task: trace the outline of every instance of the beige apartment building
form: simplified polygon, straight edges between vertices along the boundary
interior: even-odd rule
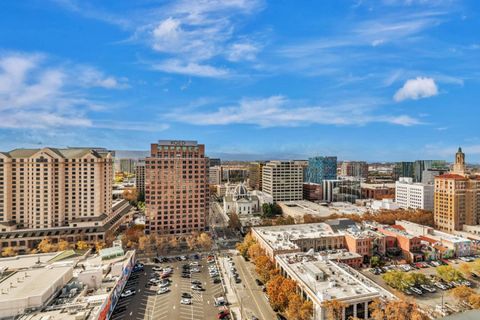
[[[110,214],[112,207],[112,185],[113,181],[112,162],[112,155],[104,149],[69,148],[68,149],[45,148],[41,149],[18,149],[5,153],[0,153],[0,222],[2,231],[8,231],[18,228],[33,229],[58,227],[68,225],[69,221],[80,218],[93,217]]]
[[[480,216],[480,176],[471,176],[466,173],[465,162],[465,156],[460,147],[456,154],[454,167],[452,172],[435,177],[434,210],[434,215],[435,225],[437,229],[447,232],[462,230],[463,225],[478,225]]]
[[[193,231],[201,231],[206,230],[209,206],[208,169],[208,160],[205,156],[205,146],[194,141],[162,140],[151,145],[151,156],[146,159],[145,203],[146,207],[147,230],[151,233],[170,234],[176,234],[189,233]]]
[[[264,166],[262,170],[262,191],[272,196],[274,201],[288,201],[303,200],[303,173],[304,167],[302,162],[298,161],[269,161]]]
[[[43,148],[41,149],[16,149],[9,152],[0,152],[0,247],[14,246],[21,250],[33,247],[44,237],[50,237],[54,242],[63,239],[74,241],[80,240],[95,241],[104,240],[106,231],[117,228],[131,208],[127,201],[112,203],[113,167],[113,155],[105,149],[77,148]]]

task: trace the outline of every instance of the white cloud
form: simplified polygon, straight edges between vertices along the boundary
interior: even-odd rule
[[[97,87],[109,89],[119,88],[125,84],[125,80],[119,80],[111,76],[106,75],[93,67],[73,64],[52,65],[46,56],[37,54],[9,53],[0,56],[0,129],[48,129],[66,127],[107,127],[106,122],[94,121],[88,115],[102,108],[101,104],[90,98],[86,88]],[[126,123],[125,129],[133,128],[137,130],[145,124]]]
[[[128,88],[128,79],[124,78],[116,78],[112,76],[107,76],[102,72],[92,67],[88,66],[81,66],[75,69],[76,78],[81,85],[87,87],[99,87],[109,89],[123,89]]]
[[[434,96],[438,94],[438,89],[436,84],[433,78],[423,77],[419,77],[407,80],[403,86],[403,87],[398,90],[393,97],[395,101],[399,102],[407,99],[411,99],[415,100],[429,97]]]
[[[208,77],[217,78],[226,77],[229,73],[228,69],[217,68],[210,65],[204,64],[199,64],[195,62],[187,62],[180,60],[172,59],[153,65],[153,69],[170,73],[174,73],[187,75],[192,76]]]
[[[235,43],[231,45],[227,52],[227,60],[234,62],[245,60],[243,61],[252,61],[256,59],[256,56],[260,49],[259,47],[252,43],[246,42],[242,42],[238,43]]]
[[[420,124],[420,121],[409,116],[403,115],[398,116],[386,115],[375,115],[372,111],[372,106],[375,102],[369,101],[338,104],[334,106],[303,106],[294,101],[289,100],[283,96],[272,96],[267,98],[253,99],[243,99],[237,104],[219,108],[215,111],[209,112],[185,112],[185,110],[177,110],[167,115],[170,120],[199,125],[218,125],[241,124],[249,124],[258,125],[262,127],[277,127],[282,126],[286,127],[299,126],[311,124],[334,125],[363,125],[368,123],[377,122],[388,123],[405,126]]]

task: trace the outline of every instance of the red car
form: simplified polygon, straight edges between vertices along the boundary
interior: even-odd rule
[[[222,311],[217,314],[217,318],[220,319],[224,319],[229,318],[229,314],[230,316],[229,312],[224,310],[225,311]]]

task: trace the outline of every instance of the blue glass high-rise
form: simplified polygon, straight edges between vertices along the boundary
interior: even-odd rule
[[[326,157],[320,156],[314,157],[308,159],[308,165],[305,171],[305,182],[316,183],[321,184],[325,180],[333,180],[337,179],[337,156],[328,156]]]

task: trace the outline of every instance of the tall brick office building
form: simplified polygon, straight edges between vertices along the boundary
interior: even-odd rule
[[[208,169],[208,160],[205,156],[205,146],[194,141],[161,140],[151,145],[151,156],[145,159],[146,173],[145,182],[146,226],[147,231],[151,233],[168,234],[181,234],[193,232],[206,230],[209,208]]]

